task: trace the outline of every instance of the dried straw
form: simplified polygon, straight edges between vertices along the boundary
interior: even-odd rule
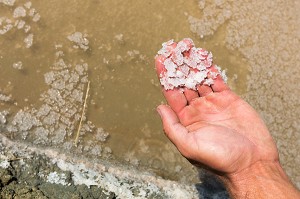
[[[88,81],[88,83],[86,93],[84,102],[81,116],[80,121],[77,132],[76,137],[74,143],[75,147],[77,147],[79,137],[82,126],[83,119],[85,115],[86,105],[87,107],[87,99],[89,94],[90,86],[90,81]]]

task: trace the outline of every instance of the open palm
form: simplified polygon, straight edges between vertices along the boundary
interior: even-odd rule
[[[184,156],[194,164],[203,166],[207,168],[221,173],[228,174],[236,173],[246,168],[259,161],[278,161],[278,153],[275,144],[264,123],[254,109],[230,90],[219,75],[212,86],[207,86],[203,85],[198,87],[198,91],[186,90],[183,93],[178,90],[163,90],[164,95],[169,105],[160,105],[157,110],[161,115],[165,132],[168,137],[175,145],[182,154]],[[163,68],[163,63],[164,57],[161,56],[156,59],[156,67],[158,75]]]

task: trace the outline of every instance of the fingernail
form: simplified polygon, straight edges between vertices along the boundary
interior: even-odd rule
[[[160,108],[158,108],[156,109],[158,113],[160,116],[161,118],[162,116]]]

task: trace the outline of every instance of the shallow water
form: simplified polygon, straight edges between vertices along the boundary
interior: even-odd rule
[[[9,111],[8,121],[1,130],[7,132],[6,126],[17,125],[15,114],[25,107],[32,117],[38,117],[42,122],[19,133],[5,133],[15,139],[23,139],[27,142],[42,146],[59,147],[78,153],[90,155],[94,159],[108,158],[122,162],[126,162],[136,166],[146,166],[155,173],[165,178],[186,181],[194,181],[198,176],[191,180],[189,174],[196,174],[194,170],[165,137],[163,133],[160,120],[155,110],[157,105],[164,102],[154,70],[154,56],[160,48],[161,43],[170,39],[180,40],[186,37],[192,38],[197,45],[213,52],[215,63],[228,70],[229,84],[233,90],[247,98],[253,89],[249,88],[249,78],[253,69],[251,59],[244,54],[243,48],[252,46],[251,42],[237,46],[232,47],[232,43],[229,39],[232,24],[238,23],[241,16],[233,17],[238,6],[228,1],[217,1],[211,5],[206,2],[204,9],[200,9],[197,1],[167,1],[151,0],[137,1],[133,3],[129,0],[75,1],[58,0],[44,2],[32,0],[31,8],[35,8],[41,17],[37,22],[32,19],[28,9],[25,17],[14,18],[13,13],[16,8],[24,5],[27,1],[15,1],[13,6],[5,5],[0,2],[0,16],[10,19],[12,24],[21,19],[32,28],[27,33],[22,29],[14,27],[6,33],[0,36],[0,94],[11,95],[11,100],[7,102],[1,101],[0,112],[5,110]],[[62,129],[61,125],[52,129],[50,124],[45,125],[40,117],[33,110],[40,110],[43,104],[48,104],[54,111],[65,106],[56,102],[48,102],[44,99],[40,100],[42,94],[55,86],[45,84],[44,75],[54,71],[61,73],[65,70],[53,68],[61,57],[66,64],[72,65],[64,73],[68,75],[74,72],[75,64],[87,63],[88,69],[82,73],[72,89],[79,93],[77,101],[73,102],[71,97],[66,97],[66,107],[75,109],[74,114],[68,118],[69,126],[63,128],[64,132],[56,135],[57,129]],[[87,119],[82,122],[87,126],[82,130],[78,147],[72,146],[83,109],[87,86],[87,80],[91,83],[86,104],[87,108],[84,112]],[[67,37],[78,31],[89,41],[87,45],[78,46]],[[207,21],[207,26],[215,27],[214,31],[196,29],[191,16]],[[109,138],[95,142],[96,128],[102,128],[109,133]],[[29,34],[33,34],[33,44],[27,49],[24,40]],[[39,127],[43,127],[43,135],[43,143],[35,130]],[[22,61],[22,69],[16,69],[13,64]],[[55,111],[61,116],[67,113],[60,111]],[[62,77],[57,77],[57,81],[63,83]],[[230,16],[221,10],[230,11]],[[240,37],[247,37],[247,32]],[[253,103],[258,99],[251,99]],[[98,147],[99,151],[93,150]]]
[[[42,103],[39,99],[42,92],[48,89],[44,79],[44,74],[48,72],[55,61],[55,52],[62,50],[65,55],[62,59],[71,64],[78,62],[82,59],[88,64],[88,73],[91,87],[87,104],[87,117],[95,126],[104,128],[111,135],[106,144],[112,149],[113,157],[121,161],[127,161],[136,165],[145,165],[164,177],[176,179],[173,174],[183,169],[188,171],[192,169],[168,141],[163,134],[160,120],[155,110],[157,105],[162,103],[163,99],[154,70],[154,56],[160,48],[162,42],[173,38],[179,40],[185,37],[193,38],[197,45],[213,51],[216,62],[228,68],[231,78],[235,73],[243,80],[248,71],[239,69],[240,58],[224,48],[222,42],[222,33],[215,34],[218,39],[197,40],[197,36],[191,32],[187,20],[187,13],[199,13],[196,2],[192,1],[188,2],[180,1],[170,8],[171,1],[141,1],[133,3],[129,1],[90,1],[86,2],[76,1],[56,1],[46,2],[32,1],[32,6],[41,16],[40,20],[34,23],[29,16],[24,17],[24,21],[32,26],[28,34],[14,28],[0,37],[1,49],[1,88],[4,93],[12,95],[13,102],[3,104],[2,108],[10,110],[10,116],[14,115],[19,109],[27,106],[38,109]],[[84,33],[89,41],[88,50],[72,48],[72,43],[66,38],[75,32]],[[17,1],[13,7],[1,5],[1,13],[14,21],[18,19],[10,18],[12,10],[26,2]],[[30,32],[34,35],[33,45],[27,49],[23,41]],[[240,93],[245,89],[245,85],[241,80],[239,84],[233,84]],[[11,66],[18,61],[22,61],[22,70],[17,70]],[[82,138],[86,143],[95,138],[88,134]],[[25,141],[34,142],[35,137],[28,137]],[[72,135],[65,140],[73,140]]]

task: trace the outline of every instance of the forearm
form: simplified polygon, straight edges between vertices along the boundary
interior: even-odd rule
[[[289,180],[287,176],[278,162],[270,163],[264,163],[258,162],[249,168],[242,171],[236,174],[229,175],[221,178],[231,196],[231,198],[236,199],[244,198],[251,199],[256,199],[261,198],[266,199],[270,198],[285,199],[296,199],[300,198],[300,193],[293,185]]]

